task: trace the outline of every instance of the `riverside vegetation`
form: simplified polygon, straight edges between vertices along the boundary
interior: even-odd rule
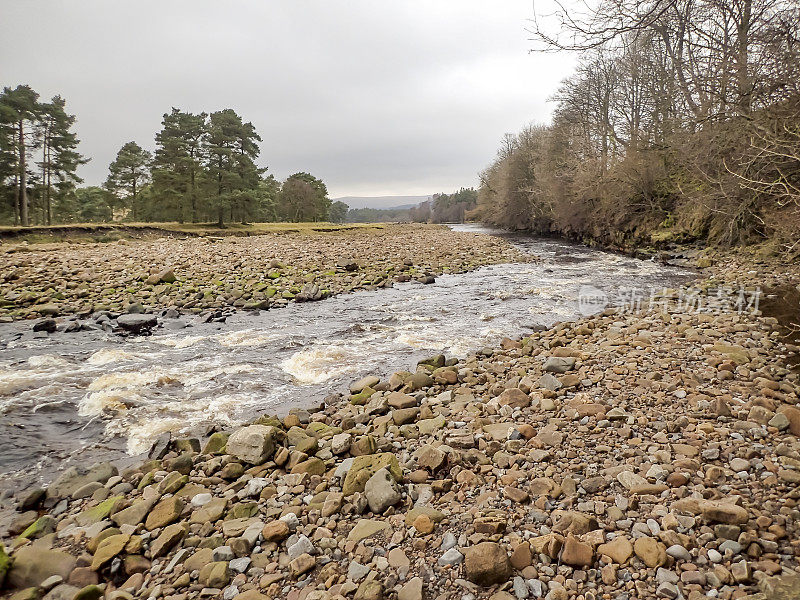
[[[770,600],[798,598],[800,542],[800,379],[784,363],[798,348],[780,340],[774,319],[735,312],[714,290],[720,283],[745,282],[740,268],[723,260],[687,291],[706,297],[706,312],[688,311],[677,292],[667,292],[654,311],[635,312],[613,309],[457,358],[435,356],[389,376],[368,376],[318,406],[292,411],[282,419],[266,414],[250,425],[204,437],[160,438],[142,463],[121,471],[110,463],[65,470],[50,486],[19,491],[13,500],[18,510],[8,529],[8,554],[0,555],[0,570],[10,597],[48,600],[219,597],[242,600],[483,598],[510,599],[703,598]],[[800,272],[787,266],[781,280],[800,286]]]

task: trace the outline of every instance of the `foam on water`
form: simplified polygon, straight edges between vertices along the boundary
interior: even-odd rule
[[[181,337],[177,335],[168,337],[158,338],[154,340],[155,343],[177,349],[189,348],[206,339],[206,336],[185,336]]]
[[[333,378],[358,369],[365,358],[365,348],[366,340],[359,340],[352,343],[335,343],[317,342],[313,343],[311,348],[300,350],[281,363],[282,370],[293,377],[296,382],[302,384],[320,384]]]
[[[87,358],[86,362],[91,365],[101,366],[119,362],[134,360],[138,357],[133,353],[121,348],[104,348],[95,352]]]
[[[216,341],[221,345],[227,347],[249,347],[265,345],[285,337],[284,333],[273,333],[257,332],[252,329],[246,329],[241,331],[234,331],[215,336]]]

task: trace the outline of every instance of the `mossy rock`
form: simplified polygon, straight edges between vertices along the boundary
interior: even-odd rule
[[[3,545],[0,543],[0,588],[1,590],[5,580],[6,575],[9,570],[11,566],[11,558],[7,554]]]
[[[358,393],[350,396],[350,403],[354,405],[365,405],[369,399],[376,391],[376,390],[368,386]]]
[[[104,501],[99,504],[84,511],[77,516],[76,521],[80,526],[88,526],[99,522],[107,518],[118,504],[124,500],[123,496],[114,496]]]
[[[212,434],[206,443],[202,451],[203,454],[224,454],[229,434],[225,432],[217,432]]]
[[[277,429],[283,430],[284,426],[282,421],[276,417],[272,415],[263,415],[256,420],[253,424],[258,425],[262,425],[275,427]]]
[[[363,492],[366,483],[373,474],[382,468],[386,467],[397,482],[402,480],[402,470],[396,455],[392,453],[383,453],[360,456],[355,458],[352,465],[345,478],[343,485],[343,495],[348,496],[358,492]]]
[[[27,539],[35,539],[55,531],[56,521],[54,518],[48,515],[44,515],[38,519],[28,527],[19,535],[18,540]]]
[[[332,427],[326,424],[318,422],[312,422],[306,427],[306,431],[318,439],[329,439],[343,431],[338,427]]]

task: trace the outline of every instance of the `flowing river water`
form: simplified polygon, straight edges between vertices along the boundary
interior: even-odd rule
[[[0,325],[0,490],[48,479],[63,465],[117,459],[145,452],[161,432],[201,433],[211,426],[229,427],[266,413],[284,414],[292,407],[312,405],[334,392],[344,392],[350,381],[369,373],[384,375],[412,367],[419,358],[436,353],[461,356],[511,336],[582,316],[579,296],[588,285],[607,294],[613,304],[635,295],[647,297],[651,291],[677,287],[693,275],[690,271],[592,249],[564,241],[503,233],[466,224],[453,228],[503,236],[523,250],[539,256],[539,262],[488,266],[467,274],[438,276],[435,284],[403,283],[390,288],[344,295],[316,303],[293,304],[282,310],[237,313],[224,323],[202,323],[187,316],[155,331],[152,336],[125,338],[98,331],[33,335],[30,323]]]

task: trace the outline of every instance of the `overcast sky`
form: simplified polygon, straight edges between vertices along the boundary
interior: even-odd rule
[[[88,184],[101,184],[119,147],[131,139],[151,150],[163,114],[173,107],[195,112],[232,108],[255,125],[263,140],[260,163],[280,179],[302,169],[324,179],[332,197],[429,194],[477,184],[477,174],[492,158],[504,133],[518,130],[528,122],[548,120],[552,106],[547,99],[574,64],[571,56],[530,54],[527,28],[533,13],[532,0],[352,0],[333,2],[329,0],[130,0],[110,2],[106,0],[0,0],[0,85],[29,84],[45,97],[61,94],[76,117],[82,152],[93,160],[80,171]]]

